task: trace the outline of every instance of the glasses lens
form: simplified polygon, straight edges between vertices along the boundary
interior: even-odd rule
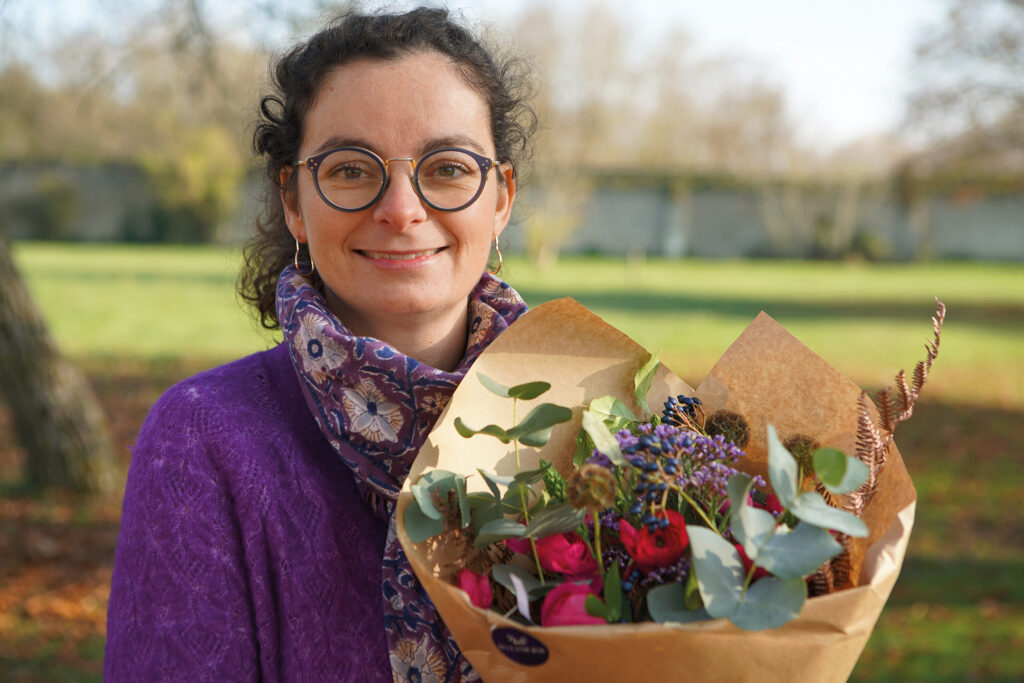
[[[438,209],[455,209],[464,207],[475,199],[483,184],[485,178],[476,159],[463,151],[455,150],[438,150],[423,157],[418,164],[416,170],[417,183],[424,199]]]
[[[342,149],[332,152],[323,159],[317,170],[317,181],[320,191],[329,202],[340,208],[350,210],[363,208],[375,200],[384,182],[384,168],[380,161],[366,152],[355,149]]]

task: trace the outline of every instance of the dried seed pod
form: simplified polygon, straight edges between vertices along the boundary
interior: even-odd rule
[[[606,509],[614,504],[616,491],[616,483],[614,475],[607,468],[594,464],[587,464],[572,472],[566,479],[567,494],[569,503],[576,509],[586,509],[590,511],[598,511]]]
[[[783,445],[791,453],[798,463],[804,473],[809,473],[813,471],[813,454],[821,445],[812,437],[799,433],[789,437],[783,441]]]
[[[745,448],[750,439],[750,431],[747,422],[743,416],[737,413],[723,409],[715,412],[706,420],[705,431],[710,436],[722,435],[725,440],[735,444],[739,448]]]

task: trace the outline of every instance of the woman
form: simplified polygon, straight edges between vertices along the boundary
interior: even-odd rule
[[[242,295],[254,304],[266,326],[281,328],[281,345],[191,378],[170,389],[152,409],[132,454],[110,600],[106,670],[108,680],[469,680],[476,679],[416,581],[394,536],[393,504],[414,457],[467,368],[488,343],[527,309],[516,293],[485,271],[490,251],[507,224],[516,193],[515,165],[525,154],[535,119],[519,93],[522,82],[440,9],[420,9],[401,15],[349,15],[283,57],[275,70],[276,93],[263,98],[254,144],[278,190],[240,278]]]

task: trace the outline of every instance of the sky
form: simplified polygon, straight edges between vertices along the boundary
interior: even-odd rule
[[[605,4],[621,17],[639,44],[652,44],[674,25],[683,28],[694,38],[698,53],[708,57],[734,57],[757,66],[761,74],[784,89],[794,119],[802,123],[801,137],[831,148],[896,127],[902,117],[903,99],[911,77],[909,66],[915,39],[925,27],[939,23],[949,0],[707,0],[605,0]],[[36,29],[77,22],[99,23],[116,26],[116,11],[109,12],[120,0],[47,0],[0,0],[9,20],[34,23]],[[500,25],[528,6],[531,0],[449,0],[443,4],[461,10],[471,19]],[[246,17],[238,15],[240,3],[206,0],[206,6],[229,17],[228,23],[243,27]],[[563,16],[571,17],[582,3],[577,0],[539,0],[556,7]],[[416,0],[393,0],[383,3],[367,0],[366,5],[412,6]]]
[[[804,124],[806,137],[830,146],[837,146],[896,127],[902,118],[904,97],[911,79],[910,63],[914,42],[924,28],[939,23],[949,2],[943,0],[691,0],[633,0],[608,4],[628,21],[637,39],[650,44],[673,24],[683,27],[707,56],[733,56],[758,63],[769,78],[783,87],[796,118]],[[469,15],[502,19],[528,3],[503,0],[449,1],[449,7],[463,7]],[[547,0],[551,4],[570,11],[574,3],[568,0]]]

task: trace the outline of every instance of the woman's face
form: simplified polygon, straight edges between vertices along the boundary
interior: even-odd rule
[[[396,160],[390,164],[391,182],[382,197],[372,207],[352,213],[338,211],[322,201],[306,168],[298,168],[297,192],[285,194],[285,212],[290,231],[301,242],[308,242],[316,268],[325,284],[330,307],[355,334],[367,334],[399,319],[414,325],[418,315],[434,320],[463,320],[469,295],[485,268],[493,238],[503,230],[509,218],[515,190],[511,167],[507,163],[489,172],[484,189],[475,203],[458,212],[441,212],[424,205],[413,187],[411,163]],[[434,149],[449,146],[463,147],[489,158],[496,157],[486,101],[455,72],[447,59],[435,53],[417,53],[395,61],[360,60],[339,67],[327,76],[306,118],[299,158],[344,145],[369,149],[382,158],[417,158]],[[498,172],[504,175],[505,183],[498,183]]]

